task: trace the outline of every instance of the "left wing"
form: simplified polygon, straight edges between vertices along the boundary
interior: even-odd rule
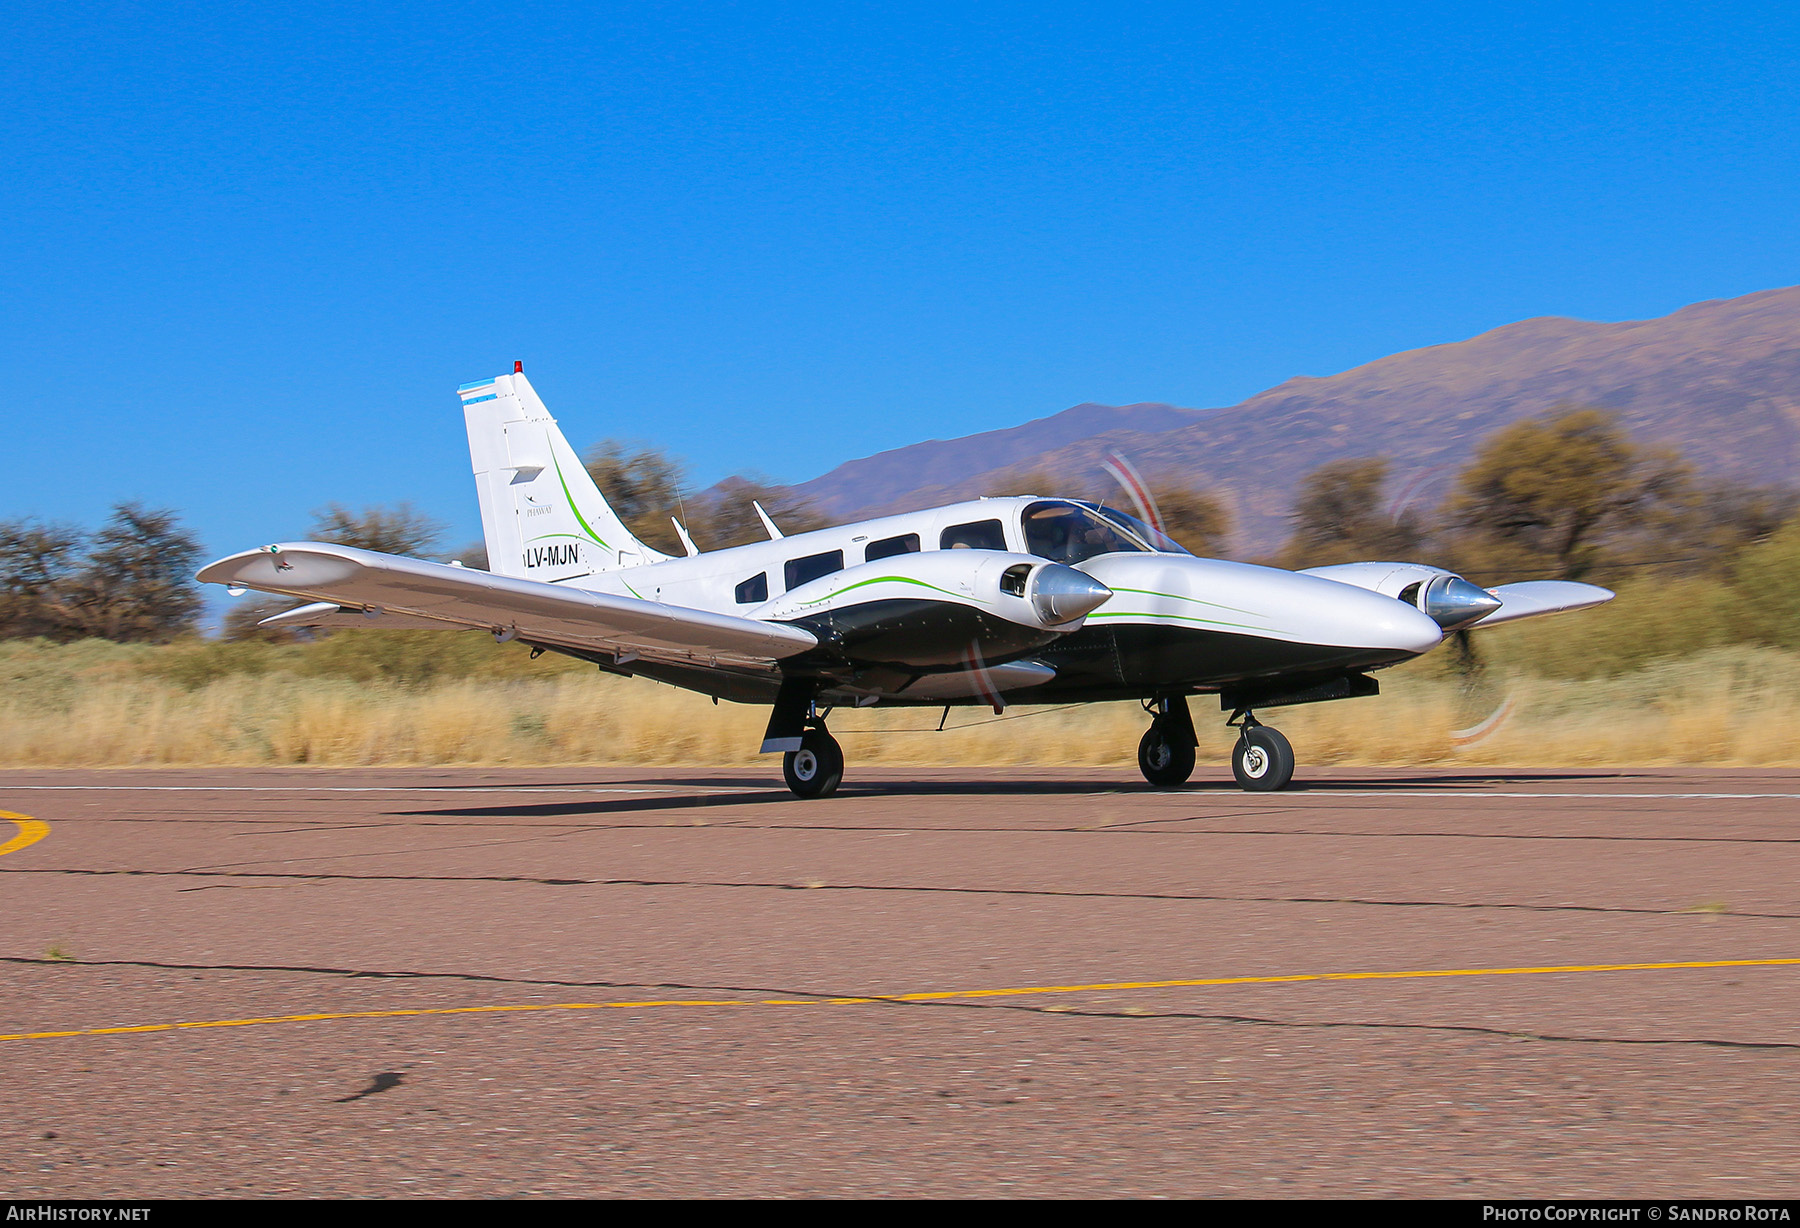
[[[317,607],[277,616],[288,625],[342,625],[375,615],[366,625],[485,629],[509,638],[698,664],[764,667],[817,646],[817,638],[803,628],[434,563],[333,544],[292,542],[234,555],[208,565],[197,574],[201,581],[246,587],[336,605],[336,613]]]

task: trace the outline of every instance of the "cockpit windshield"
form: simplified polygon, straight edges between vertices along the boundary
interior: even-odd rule
[[[1124,528],[1142,540],[1153,550],[1158,552],[1191,555],[1191,552],[1167,534],[1158,530],[1140,519],[1119,509],[1100,505],[1093,509],[1101,515]]]
[[[1028,505],[1023,518],[1026,546],[1030,553],[1059,563],[1072,564],[1103,554],[1127,552],[1148,552],[1150,548],[1121,525],[1083,505],[1064,501],[1044,501]]]

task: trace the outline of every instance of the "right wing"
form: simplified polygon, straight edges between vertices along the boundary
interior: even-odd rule
[[[1611,600],[1615,593],[1602,587],[1571,581],[1525,581],[1500,585],[1488,591],[1501,600],[1501,608],[1485,616],[1473,625],[1474,630],[1526,618],[1596,606]]]
[[[334,544],[293,542],[246,552],[211,563],[198,573],[198,580],[311,599],[321,604],[277,615],[276,625],[381,626],[480,628],[537,643],[597,650],[711,666],[769,666],[817,646],[817,638],[802,628],[406,558]]]

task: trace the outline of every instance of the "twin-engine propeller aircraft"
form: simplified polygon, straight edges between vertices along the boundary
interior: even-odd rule
[[[825,722],[833,707],[988,705],[1137,699],[1151,718],[1138,750],[1143,777],[1165,788],[1188,780],[1198,745],[1187,697],[1215,693],[1239,734],[1231,761],[1243,789],[1272,791],[1288,785],[1296,763],[1288,740],[1254,716],[1258,709],[1378,694],[1374,671],[1422,655],[1452,631],[1595,605],[1611,599],[1609,590],[1571,582],[1522,582],[1485,590],[1440,567],[1369,561],[1296,572],[1199,557],[1119,508],[1036,496],[989,498],[785,537],[758,505],[770,541],[702,553],[678,523],[687,557],[666,556],[638,540],[614,514],[517,364],[512,373],[460,387],[491,572],[321,543],[281,543],[227,557],[202,569],[198,579],[314,601],[264,622],[285,627],[469,628],[586,660],[613,674],[640,675],[723,699],[772,706],[761,751],[782,753],[787,786],[800,797],[826,797],[839,786],[845,761]]]

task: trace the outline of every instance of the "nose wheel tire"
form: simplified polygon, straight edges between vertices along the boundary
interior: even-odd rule
[[[1160,722],[1155,722],[1143,735],[1138,748],[1138,761],[1141,773],[1150,785],[1167,788],[1181,785],[1189,779],[1195,766],[1196,748],[1186,740],[1172,737]]]
[[[824,728],[814,728],[804,732],[800,749],[784,753],[783,771],[788,788],[798,797],[807,799],[831,796],[840,785],[845,761],[840,746]]]
[[[1233,751],[1232,764],[1235,778],[1243,789],[1253,791],[1273,791],[1283,789],[1290,783],[1295,766],[1294,753],[1288,740],[1277,730],[1268,726],[1258,725],[1243,729]]]

